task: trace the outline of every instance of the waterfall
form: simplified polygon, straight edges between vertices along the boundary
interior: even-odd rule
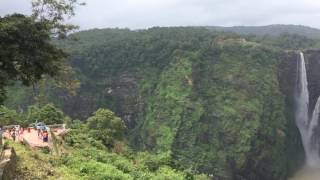
[[[305,152],[306,156],[306,163],[309,167],[316,168],[320,168],[320,164],[319,145],[318,141],[319,137],[316,133],[316,129],[318,128],[318,122],[320,110],[320,96],[317,101],[311,117],[310,119],[309,114],[309,100],[308,83],[307,78],[306,67],[303,53],[300,51],[300,59],[298,63],[297,76],[297,84],[295,97],[296,103],[296,124],[300,132]]]

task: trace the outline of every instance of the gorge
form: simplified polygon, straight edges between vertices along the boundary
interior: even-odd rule
[[[55,87],[52,81],[47,80],[46,87],[38,92],[44,92],[48,102],[53,103],[74,119],[84,120],[100,107],[109,108],[125,121],[128,128],[126,134],[131,148],[136,151],[145,151],[168,155],[174,168],[209,174],[218,179],[247,179],[276,180],[289,179],[304,163],[304,147],[306,152],[306,163],[313,167],[318,167],[318,145],[311,147],[310,142],[317,141],[317,120],[320,104],[316,102],[320,94],[320,51],[307,49],[317,49],[315,41],[302,36],[286,34],[276,37],[258,37],[211,31],[205,28],[176,27],[174,28],[151,28],[147,30],[135,31],[124,29],[95,29],[72,34],[65,40],[54,43],[70,53],[69,61],[75,72],[75,76],[82,83],[76,95],[72,96],[63,89]],[[17,109],[24,109],[33,102],[32,88],[23,89],[18,85],[9,88],[6,106]],[[304,49],[302,54],[297,53],[297,49]]]

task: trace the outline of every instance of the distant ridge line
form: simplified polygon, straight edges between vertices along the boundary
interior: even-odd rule
[[[320,29],[302,25],[289,25],[275,24],[271,24],[273,25],[255,26],[232,26],[228,27],[220,26],[203,26],[206,28],[210,30],[217,31],[228,32],[232,32],[237,33],[243,35],[253,35],[262,36],[267,35],[274,36],[278,36],[284,33],[294,34],[306,36],[306,37],[314,39],[320,39]]]

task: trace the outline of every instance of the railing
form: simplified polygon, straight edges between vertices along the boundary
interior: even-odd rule
[[[53,124],[51,125],[46,125],[47,127],[52,128],[63,128],[67,125],[63,124]],[[3,128],[4,130],[11,129],[17,126],[21,126],[19,125],[6,125],[8,126],[3,126]]]
[[[52,125],[47,125],[47,127],[52,128],[64,128],[65,126],[65,124],[54,124]]]
[[[20,126],[18,125],[6,125],[8,126],[3,126],[3,129],[8,130],[6,129],[11,129],[17,126]]]

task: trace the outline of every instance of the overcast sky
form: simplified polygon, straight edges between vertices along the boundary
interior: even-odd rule
[[[115,27],[136,29],[140,29],[155,26],[194,26],[213,25],[226,26],[249,25],[286,24],[297,24],[310,26],[320,28],[320,0],[84,0],[88,5],[78,8],[76,12],[77,14],[71,21],[76,24],[80,25],[81,29]],[[10,13],[16,12],[25,13],[30,13],[30,0],[0,0],[0,16]]]

